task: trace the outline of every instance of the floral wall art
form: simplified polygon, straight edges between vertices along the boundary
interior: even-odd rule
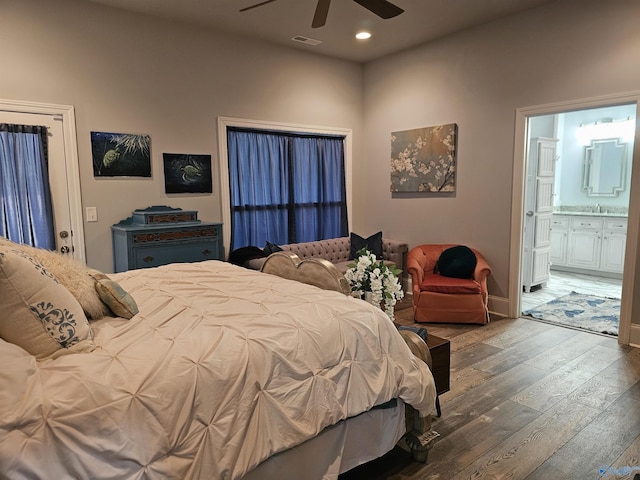
[[[457,124],[445,124],[436,126],[396,132],[391,133],[391,192],[421,192],[430,193],[455,192],[457,128]]]
[[[91,141],[94,176],[99,177],[129,176],[140,177],[151,177],[150,144],[150,135],[144,135],[98,132],[91,132]]]
[[[165,193],[212,193],[212,182],[211,155],[176,154],[168,153],[163,153],[165,181]]]

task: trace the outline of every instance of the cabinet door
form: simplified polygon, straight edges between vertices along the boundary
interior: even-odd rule
[[[581,230],[574,230],[570,232],[569,241],[569,255],[568,266],[580,268],[598,269],[600,265],[600,251],[601,235],[599,231]]]
[[[550,257],[551,265],[563,266],[567,264],[567,255],[568,233],[568,229],[552,228],[550,239],[551,237]]]
[[[602,244],[602,251],[601,266],[602,270],[617,273],[623,273],[626,241],[626,234],[622,233],[609,233],[605,233]]]

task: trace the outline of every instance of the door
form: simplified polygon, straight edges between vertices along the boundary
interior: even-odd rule
[[[555,140],[551,139],[536,138],[531,140],[529,154],[525,218],[525,228],[523,262],[523,286],[526,292],[530,291],[533,286],[544,284],[548,281],[550,264],[551,232],[553,205],[553,192],[555,169]]]
[[[74,225],[72,212],[73,208],[79,212],[80,206],[75,199],[69,186],[75,183],[68,178],[67,153],[64,131],[64,120],[63,115],[43,113],[27,113],[3,110],[0,103],[0,123],[8,123],[26,125],[36,125],[47,126],[48,133],[49,177],[54,215],[54,221],[56,248],[60,253],[84,260],[84,241],[79,237],[84,235],[81,226]],[[80,180],[76,179],[76,183]]]

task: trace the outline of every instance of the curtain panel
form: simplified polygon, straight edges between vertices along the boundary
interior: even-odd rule
[[[47,162],[47,128],[42,126],[0,124],[0,235],[13,241],[51,250],[55,249],[53,212]]]
[[[287,132],[267,132],[229,128],[227,132],[231,207],[231,250],[250,245],[263,246],[266,241],[278,244],[294,243],[346,236],[348,231],[346,201],[346,186],[344,168],[344,138],[320,136]]]

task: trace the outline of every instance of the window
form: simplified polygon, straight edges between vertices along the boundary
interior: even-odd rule
[[[345,170],[345,135],[326,135],[314,133],[248,129],[228,126],[226,135],[228,159],[230,225],[231,235],[231,250],[248,245],[262,246],[267,241],[280,244],[302,242],[344,236],[348,234],[347,213],[347,199]]]

